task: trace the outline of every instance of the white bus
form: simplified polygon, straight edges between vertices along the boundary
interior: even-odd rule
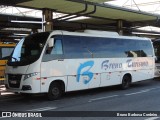
[[[155,78],[156,78],[160,77],[160,39],[156,39],[158,40],[153,41],[153,45],[155,53],[156,58],[155,61]]]
[[[131,82],[135,82],[150,79],[154,77],[154,53],[152,44],[150,39],[146,38],[120,36],[115,33],[106,32],[102,31],[84,31],[83,33],[77,32],[73,32],[61,31],[57,31],[38,33],[30,35],[20,41],[15,48],[12,54],[10,59],[7,64],[6,74],[8,89],[13,92],[28,93],[47,93],[50,100],[58,99],[64,92],[80,90],[88,89],[107,86],[116,85],[120,85],[124,90],[130,86]]]

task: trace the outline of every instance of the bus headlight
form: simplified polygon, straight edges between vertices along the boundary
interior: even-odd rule
[[[25,75],[24,77],[24,81],[25,80],[29,78],[37,75],[39,73],[37,72],[33,72],[35,73],[30,73]]]

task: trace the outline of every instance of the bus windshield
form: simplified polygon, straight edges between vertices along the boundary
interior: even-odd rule
[[[46,43],[46,41],[50,33],[48,32],[44,32],[46,33],[38,33],[28,36],[24,38],[18,43],[13,52],[11,55],[11,56],[7,64],[11,66],[21,66],[30,64],[34,62],[39,59],[40,56],[45,43]]]

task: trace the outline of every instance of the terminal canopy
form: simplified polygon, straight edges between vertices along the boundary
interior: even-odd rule
[[[131,22],[140,21],[147,21],[154,20],[158,19],[158,16],[156,15],[144,12],[133,10],[128,9],[115,6],[113,6],[103,3],[110,0],[11,0],[1,0],[0,3],[0,4],[7,5],[17,6],[30,8],[37,9],[50,9],[56,12],[58,12],[73,15],[73,14],[79,16],[85,16],[94,18],[105,19],[106,23],[108,19],[109,22],[113,21],[112,22],[116,20],[122,20]]]
[[[11,6],[18,7],[35,9],[39,10],[43,10],[47,9],[52,11],[54,14],[52,19],[54,23],[54,25],[53,23],[54,29],[73,30],[90,29],[107,30],[111,30],[116,31],[117,29],[118,23],[122,23],[120,22],[123,21],[123,25],[121,27],[122,29],[128,31],[126,32],[130,32],[139,27],[148,26],[148,25],[153,26],[160,27],[159,21],[160,15],[156,14],[148,13],[143,11],[133,10],[107,4],[106,2],[110,1],[114,1],[112,0],[0,0],[0,5],[5,6]],[[40,22],[42,22],[42,18],[32,18],[25,16],[19,16],[7,15],[3,15],[4,19],[5,20],[1,19],[0,22],[1,27],[16,27],[27,28],[38,29],[42,28],[42,26]],[[37,21],[40,23],[38,24],[32,24],[26,23],[20,24],[12,23],[12,20],[23,21]]]

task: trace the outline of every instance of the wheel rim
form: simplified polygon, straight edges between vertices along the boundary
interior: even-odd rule
[[[58,96],[60,92],[58,88],[57,89],[56,87],[52,89],[52,93],[54,96]]]
[[[129,84],[128,80],[126,78],[124,81],[124,85],[126,88]]]
[[[130,80],[126,79],[123,80],[123,85],[125,88],[129,87],[130,83]]]

